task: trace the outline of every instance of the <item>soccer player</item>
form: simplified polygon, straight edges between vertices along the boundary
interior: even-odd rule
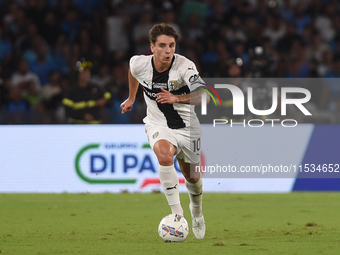
[[[122,114],[129,112],[133,106],[139,84],[143,85],[144,96],[147,106],[147,115],[144,119],[145,129],[149,142],[159,161],[159,176],[162,187],[173,214],[183,215],[183,210],[180,203],[179,190],[179,182],[174,165],[173,156],[177,157],[181,171],[185,178],[190,200],[189,206],[192,218],[192,230],[197,239],[202,239],[205,234],[205,223],[202,211],[202,181],[200,172],[195,172],[195,167],[200,163],[200,147],[201,127],[194,110],[194,104],[200,104],[203,91],[197,88],[203,84],[194,63],[183,56],[174,53],[178,36],[173,28],[167,24],[155,24],[149,33],[150,47],[153,54],[148,56],[142,55],[133,56],[130,60],[129,79],[129,97],[121,104]]]

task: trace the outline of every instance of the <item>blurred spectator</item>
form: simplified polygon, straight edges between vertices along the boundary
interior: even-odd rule
[[[37,91],[35,86],[33,82],[31,82],[28,87],[22,94],[22,99],[26,101],[28,103],[30,110],[30,119],[29,123],[32,124],[40,124],[44,123],[44,113],[45,113],[43,104],[42,103],[42,99],[40,93]]]
[[[27,89],[22,93],[22,98],[33,108],[37,106],[41,103],[41,97],[40,93],[38,93],[35,86],[33,82],[30,82]]]
[[[48,81],[48,73],[53,70],[57,68],[53,58],[46,45],[39,39],[41,37],[37,37],[37,41],[36,42],[37,44],[34,52],[36,55],[36,59],[32,61],[30,67],[30,71],[37,74],[39,78],[42,85],[45,85]]]
[[[48,12],[47,12],[44,18],[44,21],[40,29],[41,33],[41,34],[45,39],[50,47],[53,47],[56,43],[59,36],[61,32],[60,27],[57,21],[55,13],[51,11],[50,11]]]
[[[261,27],[266,24],[266,22],[269,16],[269,6],[267,1],[265,0],[259,0],[257,4],[256,17],[257,22],[260,26]]]
[[[10,61],[12,50],[12,46],[9,40],[4,37],[2,28],[0,26],[0,63],[7,63],[7,65]]]
[[[55,49],[54,62],[55,60],[56,69],[60,71],[62,74],[66,74],[70,72],[71,69],[69,65],[72,56],[71,49],[71,45],[67,42],[63,42],[65,43],[61,43],[60,48],[59,47]]]
[[[122,5],[118,5],[115,9],[115,11],[114,15],[107,17],[106,21],[107,27],[107,39],[108,50],[115,53],[119,52],[123,52],[123,53],[127,52],[129,48],[128,31],[129,20],[125,10]]]
[[[22,54],[27,50],[33,48],[34,44],[34,41],[38,35],[38,29],[35,23],[31,22],[28,22],[27,31],[22,35],[15,41],[15,47],[18,54]]]
[[[39,31],[42,31],[42,26],[43,28],[45,16],[48,10],[48,6],[47,5],[46,0],[27,0],[25,4],[25,11],[28,19],[32,20],[38,27]]]
[[[57,108],[57,107],[62,100],[62,99],[61,76],[59,71],[54,70],[49,73],[49,82],[42,88],[41,93],[42,101],[43,101],[46,108]]]
[[[241,28],[241,21],[239,17],[237,16],[233,16],[231,19],[231,23],[229,27],[226,32],[225,37],[228,41],[233,43],[237,41],[239,41],[246,42],[247,40],[246,36],[242,29]]]
[[[218,59],[218,53],[216,50],[215,40],[210,39],[207,43],[207,47],[204,52],[202,58],[204,69],[204,73],[208,75],[208,77],[213,75],[211,75],[213,72],[215,70]]]
[[[303,35],[302,34],[304,27],[308,25],[311,21],[310,15],[306,14],[304,5],[300,2],[298,2],[295,6],[294,11],[294,16],[293,21],[297,28],[297,32],[299,35]]]
[[[77,12],[74,10],[72,9],[68,11],[64,20],[61,24],[61,28],[62,32],[66,34],[70,42],[73,43],[77,35],[79,30],[81,27],[81,22],[79,21]]]
[[[7,105],[9,98],[8,99],[9,88],[8,84],[9,79],[7,78],[6,80],[3,76],[2,67],[1,61],[0,63],[0,120],[1,118],[1,111],[3,107]],[[1,124],[1,120],[0,122]]]
[[[255,18],[247,18],[244,22],[244,32],[246,36],[247,40],[247,43],[248,47],[253,48],[253,47],[258,46],[259,43],[258,32],[259,27],[258,23],[253,19]]]
[[[42,47],[45,51],[45,52],[47,55],[48,60],[52,60],[53,58],[52,54],[49,51],[48,45],[44,39],[39,35],[36,35],[32,38],[31,43],[31,47],[27,49],[27,50],[23,52],[22,57],[23,58],[25,59],[31,64],[37,61],[39,52],[41,53],[41,49]]]
[[[132,36],[134,41],[135,54],[148,54],[150,51],[149,32],[152,27],[153,27],[152,18],[152,12],[150,11],[141,12],[138,22],[133,28],[132,32]]]
[[[311,44],[312,46],[314,40],[314,36],[316,32],[312,25],[309,25],[304,28],[303,33],[301,37],[301,39],[304,45],[306,45],[306,47],[311,47]]]
[[[106,64],[105,64],[100,67],[98,75],[94,75],[91,80],[91,83],[98,86],[102,88],[106,87],[111,81],[111,77],[109,71],[109,66]]]
[[[75,40],[75,43],[79,45],[79,47],[80,55],[88,59],[91,51],[91,40],[89,31],[85,28],[81,28],[79,31]]]
[[[199,14],[195,13],[190,13],[187,18],[187,22],[183,32],[185,33],[186,37],[184,38],[184,42],[186,46],[187,49],[192,49],[201,53],[204,43],[203,44],[204,36],[203,28],[200,22],[200,18]]]
[[[29,105],[26,101],[22,99],[21,93],[21,89],[19,87],[15,86],[14,87],[10,87],[9,96],[9,100],[6,106],[4,113],[4,123],[7,124],[28,124],[29,122]]]
[[[340,78],[340,55],[338,54],[336,55],[335,55],[333,60],[333,64],[331,68],[324,76],[324,77],[329,78]],[[340,93],[340,86],[338,85],[337,86]]]
[[[321,62],[324,54],[327,50],[330,50],[330,46],[327,44],[323,42],[322,38],[320,33],[315,33],[313,37],[313,40],[311,45],[308,49],[307,47],[307,58],[309,59],[313,58],[319,63]]]
[[[112,69],[110,82],[105,86],[106,90],[110,92],[112,96],[113,97],[118,94],[118,91],[125,87],[128,87],[128,76],[126,75],[126,71],[127,71],[123,64],[121,64],[113,67]]]
[[[309,63],[309,69],[307,75],[308,78],[318,78],[320,77],[318,71],[317,66],[318,68],[318,61],[315,59],[311,59]]]
[[[247,66],[249,65],[249,61],[250,59],[248,53],[245,52],[245,44],[241,41],[237,41],[235,42],[234,53],[234,59],[236,59],[238,58],[242,60],[242,65]]]
[[[206,25],[210,28],[207,30],[211,39],[218,39],[217,36],[218,38],[219,31],[222,26],[226,26],[228,22],[228,11],[225,5],[222,1],[217,1],[212,3],[213,5],[210,11],[206,21]]]
[[[278,15],[273,15],[269,17],[268,22],[268,27],[264,30],[263,35],[269,38],[274,46],[276,46],[277,42],[285,35],[286,31],[285,24]]]
[[[101,110],[105,105],[107,101],[111,96],[109,92],[104,92],[103,89],[95,85],[90,84],[91,73],[92,63],[88,61],[83,60],[78,62],[76,67],[78,72],[78,82],[75,86],[70,89],[65,97],[62,102],[66,108],[66,114],[68,118],[68,122],[72,124],[98,124],[102,123],[101,114]]]
[[[41,86],[39,78],[36,74],[29,71],[29,64],[27,60],[21,59],[18,65],[18,71],[13,74],[11,78],[11,82],[14,87],[18,87],[22,90],[24,90],[28,88],[30,83],[32,82],[35,86],[37,91],[41,90]]]
[[[3,21],[3,26],[4,32],[10,36],[11,40],[15,41],[18,37],[25,33],[25,31],[27,27],[27,19],[24,10],[19,7],[16,3],[12,2],[11,3],[8,8],[9,8],[9,12],[4,16]]]
[[[93,1],[85,0],[73,0],[73,4],[80,10],[82,15],[84,19],[88,19],[92,17],[94,10],[98,9],[103,7],[103,0],[97,0]]]
[[[328,50],[323,53],[322,59],[320,63],[317,68],[319,77],[322,77],[329,71],[333,64],[333,52],[330,50]]]
[[[224,40],[218,40],[216,44],[218,59],[217,67],[214,71],[213,76],[216,77],[225,77],[226,75],[226,73],[229,67],[230,59],[229,51]]]
[[[301,37],[297,34],[297,30],[295,24],[291,22],[287,22],[289,23],[286,23],[287,31],[284,37],[281,38],[278,42],[276,47],[278,51],[285,53],[287,53],[290,49],[294,41],[299,40],[301,40]]]
[[[312,0],[309,6],[307,7],[306,12],[311,18],[315,20],[315,18],[321,15],[325,12],[325,7],[323,3],[323,0]]]
[[[107,44],[107,32],[106,34],[107,28],[107,23],[106,23],[108,12],[105,8],[103,9],[97,9],[95,10],[93,15],[93,19],[91,20],[86,21],[84,25],[88,30],[90,32],[91,42],[98,45],[105,47]]]
[[[339,35],[338,31],[340,31],[340,16],[336,15],[337,16],[333,16],[332,21],[332,25],[334,32],[335,30],[334,36],[333,36],[331,41],[328,42],[332,45],[336,40],[337,42]]]
[[[254,9],[255,5],[254,2],[245,0],[243,1],[237,1],[240,2],[239,6],[238,11],[237,13],[241,20],[243,20],[247,18],[250,18],[254,16]]]
[[[75,6],[73,5],[72,0],[58,0],[56,5],[53,9],[54,13],[55,13],[56,17],[57,20],[61,20],[62,21],[66,19],[66,16],[70,10],[75,10]]]
[[[314,24],[316,29],[320,32],[323,39],[327,42],[331,41],[334,37],[336,32],[333,27],[332,20],[334,17],[339,15],[338,4],[336,1],[330,1],[325,7],[325,11],[324,13],[320,13],[315,19]]]
[[[339,82],[338,78],[340,78],[340,55],[338,54],[334,56],[334,59],[332,67],[324,76],[326,78],[327,90],[329,95],[328,110],[332,111],[333,112],[338,111],[339,113],[340,109],[340,89]]]
[[[107,57],[108,59],[108,54],[107,56],[105,49],[100,45],[96,44],[92,46],[91,49],[89,56],[96,68],[94,69],[97,74],[99,70],[98,69],[100,66],[108,62]]]
[[[306,57],[306,52],[300,40],[295,40],[292,45],[290,52],[292,62],[290,66],[290,70],[288,72],[286,76],[288,78],[293,78],[291,77],[298,78],[306,78],[309,70],[309,63]]]
[[[280,9],[280,13],[283,20],[290,22],[293,21],[294,17],[294,7],[292,1],[293,0],[284,0],[284,4],[283,5]]]
[[[193,14],[194,14],[198,17],[195,17],[195,24],[196,22],[196,18],[199,25],[199,26],[203,26],[203,24],[208,13],[208,9],[207,2],[209,1],[182,1],[182,3],[178,3],[177,4],[181,5],[181,13],[179,22],[185,27],[186,27],[188,22],[186,22],[192,18],[188,18]],[[176,1],[178,2],[181,2],[181,0]],[[175,1],[172,1],[173,4]]]
[[[61,85],[61,77],[60,72],[59,72],[55,70],[49,73],[49,82],[42,88],[41,93],[41,97],[46,113],[46,117],[45,121],[48,123],[58,123],[57,116],[56,118],[57,112],[57,111],[61,105],[61,104],[63,97],[63,91]]]

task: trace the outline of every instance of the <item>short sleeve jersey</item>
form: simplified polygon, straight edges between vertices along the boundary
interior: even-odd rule
[[[178,103],[170,104],[161,104],[156,102],[156,94],[161,92],[161,88],[169,91],[173,94],[178,95],[187,94],[201,86],[202,86],[201,79],[194,63],[183,56],[175,54],[169,69],[160,73],[154,68],[153,55],[141,55],[135,56],[130,59],[130,69],[131,73],[143,87],[144,96],[147,106],[147,116],[143,119],[144,123],[149,123],[155,125],[167,126],[172,129],[176,129],[198,125],[200,125],[194,110],[194,105]]]

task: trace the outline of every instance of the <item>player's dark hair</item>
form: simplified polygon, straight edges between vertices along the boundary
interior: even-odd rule
[[[158,36],[162,35],[166,35],[174,38],[177,44],[178,36],[175,30],[169,25],[165,23],[160,23],[162,24],[155,24],[152,28],[149,33],[149,39],[151,44],[155,44]]]

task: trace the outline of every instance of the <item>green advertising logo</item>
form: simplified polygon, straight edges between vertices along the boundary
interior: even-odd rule
[[[135,184],[137,180],[138,179],[108,179],[90,178],[84,175],[84,174],[81,169],[80,164],[81,157],[85,154],[84,153],[88,151],[88,150],[97,149],[100,147],[100,144],[90,144],[84,147],[77,153],[75,161],[75,168],[77,173],[80,178],[86,182],[93,184]],[[143,149],[147,149],[151,147],[147,143],[142,146]]]

